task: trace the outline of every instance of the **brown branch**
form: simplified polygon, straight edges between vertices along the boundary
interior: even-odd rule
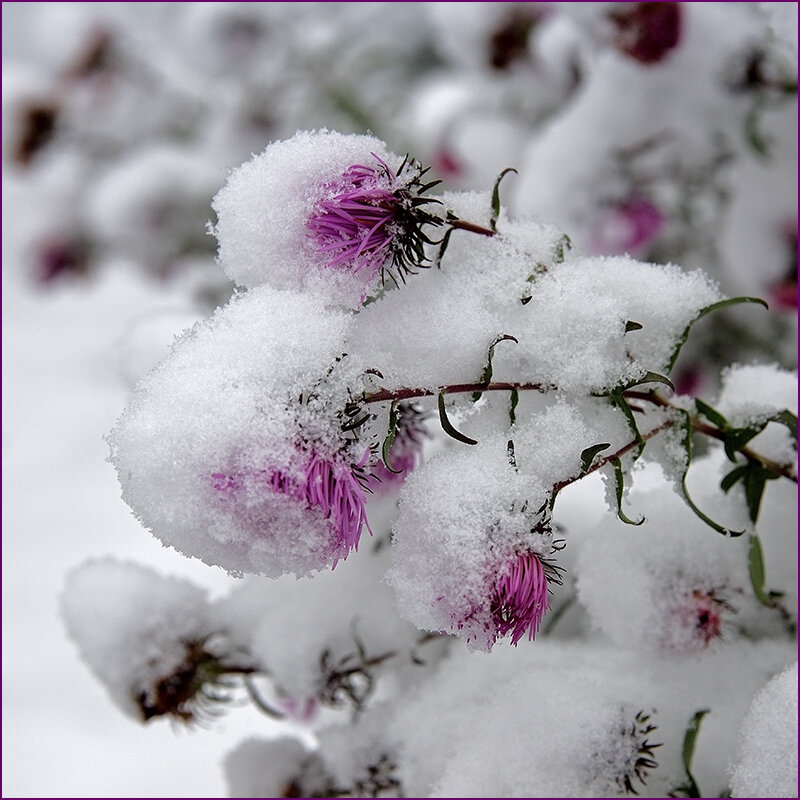
[[[642,443],[638,439],[630,442],[611,455],[606,456],[595,463],[586,471],[575,477],[558,482],[553,487],[553,496],[569,485],[576,482],[586,476],[601,469],[616,459],[621,457]],[[668,420],[640,437],[642,441],[646,441],[673,425],[673,420]]]
[[[435,396],[441,393],[450,394],[495,391],[532,390],[542,392],[555,389],[557,387],[534,383],[518,383],[497,382],[493,383],[481,383],[455,384],[434,389],[420,388],[404,388],[395,390],[383,389],[373,393],[364,394],[363,399],[364,403],[382,402],[392,400],[403,400],[427,396]]]
[[[749,461],[760,465],[765,469],[784,478],[798,484],[798,476],[792,472],[791,467],[777,462],[764,456],[746,446],[736,450]],[[646,392],[626,391],[624,397],[647,401],[662,408],[671,409],[675,408],[670,401],[655,392]],[[726,439],[724,431],[691,415],[692,429],[724,443]]]
[[[448,224],[453,228],[464,230],[490,237],[496,236],[497,231],[460,219],[456,219],[454,220],[448,220]]]

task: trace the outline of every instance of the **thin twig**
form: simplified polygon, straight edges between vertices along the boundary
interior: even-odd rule
[[[490,237],[496,236],[497,231],[460,219],[455,219],[448,222],[449,225],[453,228],[464,230]]]

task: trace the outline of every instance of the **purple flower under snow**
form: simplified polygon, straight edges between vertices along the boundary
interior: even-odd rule
[[[388,464],[381,460],[371,467],[371,475],[370,488],[374,491],[379,492],[393,488],[404,482],[406,478],[422,461],[424,441],[430,435],[425,425],[426,413],[412,403],[404,402],[397,405],[395,434],[388,452]]]
[[[319,511],[327,522],[331,537],[326,554],[333,567],[352,550],[357,550],[362,530],[365,525],[372,534],[367,518],[365,488],[368,478],[363,469],[369,456],[368,448],[359,464],[351,465],[339,459],[329,459],[313,452],[300,472],[275,470],[271,472],[259,470],[260,479],[255,482],[265,493],[271,491],[291,497],[309,509]],[[243,492],[253,492],[253,475],[240,476],[220,472],[211,474],[213,488],[225,498],[235,499]]]
[[[590,239],[590,248],[593,253],[605,255],[620,255],[626,253],[636,256],[643,255],[649,246],[662,231],[666,221],[664,216],[658,208],[646,198],[635,197],[603,210],[593,224]]]
[[[425,172],[407,156],[396,172],[374,152],[375,165],[351,165],[338,181],[332,182],[307,221],[308,234],[318,253],[324,256],[327,268],[348,270],[353,273],[365,273],[365,282],[369,283],[381,270],[396,269],[401,279],[416,268],[425,264],[424,245],[431,241],[421,230],[423,224],[442,225],[442,220],[426,211],[421,207],[437,201],[423,197],[424,192],[440,182],[421,183]]]
[[[491,606],[492,621],[495,627],[498,639],[511,633],[511,641],[515,646],[527,633],[529,641],[534,639],[545,613],[549,609],[548,594],[548,584],[544,566],[539,557],[531,553],[521,553],[511,562],[508,568],[495,582],[493,587],[494,595]]]

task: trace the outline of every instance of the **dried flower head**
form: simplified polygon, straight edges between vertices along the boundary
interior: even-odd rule
[[[651,742],[648,737],[658,727],[650,721],[652,716],[640,709],[631,720],[632,713],[629,709],[621,708],[618,714],[618,722],[604,735],[587,763],[587,769],[593,773],[592,783],[599,796],[611,796],[621,793],[639,795],[635,783],[645,786],[650,770],[656,769],[658,765],[653,751],[663,744]]]
[[[182,642],[183,658],[168,674],[156,676],[152,682],[145,686],[136,687],[133,698],[139,709],[142,720],[146,722],[155,717],[166,716],[183,723],[201,723],[208,718],[217,717],[234,698],[234,691],[239,685],[237,676],[255,671],[250,664],[236,664],[219,648],[218,643],[208,639]]]

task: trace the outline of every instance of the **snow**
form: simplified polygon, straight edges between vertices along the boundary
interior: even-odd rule
[[[108,689],[115,703],[126,713],[138,720],[142,718],[140,703],[153,705],[152,688],[179,669],[186,659],[186,644],[204,641],[211,633],[209,608],[204,591],[185,580],[164,578],[152,570],[135,563],[104,559],[86,562],[67,574],[61,604],[61,612],[68,631],[90,669]],[[113,596],[115,603],[107,602]]]
[[[358,386],[358,361],[343,358],[329,376],[330,366],[343,356],[350,316],[325,308],[317,297],[261,287],[239,295],[207,321],[199,324],[174,345],[169,355],[136,388],[132,400],[108,438],[125,499],[145,525],[168,546],[234,573],[253,572],[275,576],[289,571],[301,574],[324,566],[331,532],[325,519],[288,496],[274,491],[263,492],[263,485],[278,471],[289,479],[303,474],[301,444],[322,456],[336,454],[344,445],[336,414],[348,401],[348,385]],[[365,447],[350,443],[358,452],[352,463],[359,461]],[[291,535],[304,529],[304,538]]]
[[[312,132],[302,132],[288,140],[272,143],[260,154],[234,170],[225,185],[215,196],[213,206],[218,216],[214,231],[219,243],[219,264],[226,274],[239,285],[247,287],[267,285],[283,289],[320,291],[332,302],[347,306],[358,305],[369,286],[364,286],[364,276],[326,267],[310,239],[307,224],[316,204],[324,197],[331,184],[337,182],[351,166],[373,164],[377,156],[396,170],[403,159],[389,152],[380,140],[367,136],[349,136],[321,130]]]
[[[758,692],[741,726],[741,739],[731,778],[732,797],[790,797],[796,795],[798,790],[797,737],[796,710],[797,706],[798,668],[796,662],[770,680],[765,687]]]
[[[246,731],[271,731],[271,724],[252,708],[234,711],[214,729],[183,736],[163,720],[144,725],[121,714],[71,643],[59,613],[66,573],[88,560],[109,554],[188,579],[218,594],[232,581],[221,572],[167,550],[141,528],[119,497],[119,488],[103,437],[124,405],[127,393],[117,344],[130,322],[144,314],[187,305],[183,293],[174,296],[143,281],[139,273],[123,268],[107,272],[95,282],[46,294],[31,288],[17,270],[20,263],[4,256],[3,307],[3,643],[3,794],[7,796],[119,796],[121,790],[135,797],[179,796],[220,797],[226,790],[219,757]],[[165,335],[164,348],[179,327]],[[4,250],[14,242],[4,237]]]

